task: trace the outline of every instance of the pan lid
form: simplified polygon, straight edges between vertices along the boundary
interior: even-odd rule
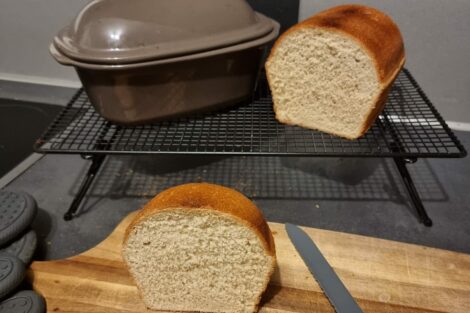
[[[267,35],[272,32],[276,22],[254,11],[245,0],[94,0],[81,11],[72,23],[60,31],[54,39],[54,46],[65,55],[73,59],[91,63],[124,64],[165,58],[211,50],[257,39]]]

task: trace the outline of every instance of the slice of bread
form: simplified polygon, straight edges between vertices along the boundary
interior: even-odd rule
[[[266,63],[267,76],[272,93],[276,117],[280,122],[318,130],[350,139],[356,139],[366,132],[384,108],[389,90],[405,61],[403,40],[397,25],[387,15],[373,8],[357,5],[343,5],[320,13],[294,26],[283,34],[276,42]]]
[[[122,252],[123,257],[147,307],[154,310],[175,311],[223,312],[254,312],[275,268],[275,249],[272,234],[260,210],[247,198],[237,191],[221,186],[203,183],[183,185],[171,188],[159,194],[142,209],[127,229]]]

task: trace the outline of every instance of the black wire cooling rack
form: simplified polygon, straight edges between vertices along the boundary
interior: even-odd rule
[[[405,69],[399,75],[390,93],[385,109],[365,136],[357,140],[346,140],[320,132],[281,124],[275,120],[269,88],[265,79],[261,79],[252,101],[221,111],[187,117],[140,126],[126,127],[113,124],[102,118],[94,109],[83,90],[80,89],[35,145],[35,150],[44,153],[62,153],[81,154],[90,158],[92,162],[64,219],[69,220],[75,217],[81,202],[97,175],[107,154],[194,154],[279,156],[376,157],[392,157],[418,215],[420,221],[427,226],[432,226],[432,221],[428,216],[406,164],[415,162],[419,157],[463,157],[468,153],[450,129],[416,82],[410,73]],[[263,175],[263,186],[270,186],[266,182],[266,175]],[[275,174],[277,183],[283,176]],[[137,187],[140,180],[133,181]],[[243,167],[247,166],[247,162],[243,162]],[[251,171],[249,177],[254,179]]]
[[[83,90],[78,92],[35,145],[36,151],[44,153],[117,154],[145,154],[158,153],[181,154],[294,155],[382,157],[461,157],[466,155],[466,151],[406,68],[399,75],[391,91],[386,108],[365,136],[355,141],[346,140],[320,132],[281,124],[275,120],[270,92],[265,79],[260,81],[253,101],[222,111],[155,123],[150,125],[126,127],[112,124],[101,117],[93,108]]]

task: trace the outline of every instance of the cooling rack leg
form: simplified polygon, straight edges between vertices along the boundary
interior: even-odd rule
[[[96,176],[96,175],[104,160],[106,155],[102,154],[95,154],[93,155],[87,155],[83,157],[86,159],[91,159],[92,163],[86,175],[85,179],[81,185],[78,192],[75,197],[70,206],[68,210],[64,215],[64,220],[68,221],[74,218],[77,211],[85,195],[92,183]]]
[[[408,159],[397,157],[395,157],[394,160],[410,196],[411,199],[417,211],[420,220],[426,227],[431,227],[433,223],[429,217],[423,205],[415,186],[409,173],[406,167],[406,163],[412,163],[416,162],[416,159]]]

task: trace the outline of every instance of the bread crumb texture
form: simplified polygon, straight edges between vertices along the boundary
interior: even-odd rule
[[[378,73],[370,56],[358,42],[348,35],[340,32],[324,28],[306,27],[297,29],[285,36],[276,44],[266,65],[276,113],[276,118],[281,122],[316,129],[348,138],[355,138],[360,136],[368,117],[374,108],[376,99],[381,91]]]
[[[136,224],[129,234],[123,253],[124,258],[148,308],[158,310],[214,312],[254,312],[271,274],[275,261],[274,257],[268,254],[259,236],[240,219],[228,214],[208,208],[192,208],[179,207],[166,209],[151,214]]]

